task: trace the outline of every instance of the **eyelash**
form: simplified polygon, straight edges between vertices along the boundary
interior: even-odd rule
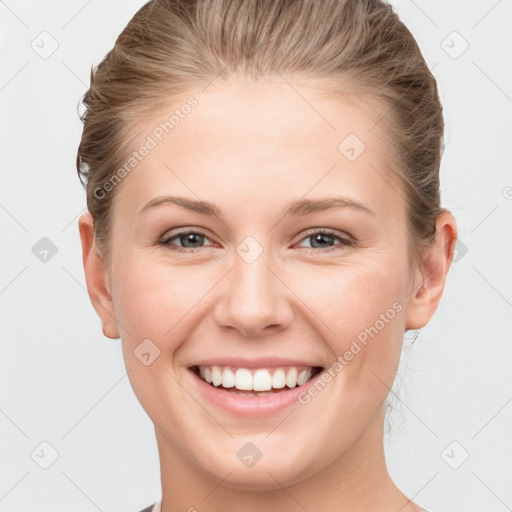
[[[356,243],[351,240],[342,237],[338,235],[333,231],[328,229],[312,229],[307,231],[304,237],[299,241],[301,242],[306,239],[318,234],[322,234],[327,235],[339,240],[341,243],[335,246],[326,249],[316,248],[306,248],[306,254],[331,252],[343,248],[352,248],[356,246]],[[188,230],[184,230],[163,239],[158,244],[178,253],[197,253],[202,248],[188,248],[174,247],[169,241],[191,234],[198,234],[207,238],[208,238],[207,234],[203,231],[199,229]]]

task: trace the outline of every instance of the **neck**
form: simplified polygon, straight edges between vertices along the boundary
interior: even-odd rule
[[[389,475],[384,457],[383,434],[384,407],[382,407],[372,422],[350,449],[321,470],[310,477],[288,486],[282,484],[269,474],[269,490],[255,491],[235,488],[229,484],[229,472],[221,478],[215,478],[193,463],[186,454],[173,444],[159,428],[155,428],[160,458],[162,489],[162,501],[161,512],[174,512],[181,510],[204,512],[221,512],[235,508],[247,512],[289,512],[299,510],[335,510],[341,512],[397,512],[417,512],[422,510],[407,498],[395,485]]]

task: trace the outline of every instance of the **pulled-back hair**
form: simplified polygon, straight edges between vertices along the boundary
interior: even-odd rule
[[[440,211],[439,170],[443,144],[444,122],[435,79],[425,63],[416,41],[390,5],[379,0],[151,0],[138,11],[118,37],[114,47],[91,73],[90,89],[84,94],[83,132],[77,156],[77,172],[87,191],[87,206],[94,220],[95,240],[101,254],[108,259],[111,204],[116,189],[99,197],[94,192],[110,179],[126,159],[134,136],[136,122],[155,114],[175,96],[208,84],[219,78],[242,77],[249,80],[270,79],[274,77],[296,77],[331,92],[333,96],[351,93],[366,97],[369,104],[376,104],[382,113],[376,127],[389,150],[387,157],[388,181],[404,198],[407,210],[408,234],[411,261],[419,262],[424,250],[429,248],[435,236],[435,221]]]

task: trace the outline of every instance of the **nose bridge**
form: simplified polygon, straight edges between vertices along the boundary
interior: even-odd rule
[[[219,325],[234,327],[246,335],[254,335],[262,332],[266,327],[273,326],[282,327],[290,322],[292,314],[290,305],[287,299],[286,288],[271,269],[275,266],[271,251],[266,249],[253,237],[248,236],[236,248],[236,252],[233,256],[233,267],[223,289],[217,310],[217,320]]]

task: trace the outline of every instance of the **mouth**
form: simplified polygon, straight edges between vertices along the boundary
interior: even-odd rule
[[[302,386],[311,380],[317,375],[323,371],[323,367],[317,366],[286,366],[255,368],[248,368],[231,366],[211,365],[194,365],[188,368],[200,379],[212,387],[236,395],[258,397],[276,394]]]

